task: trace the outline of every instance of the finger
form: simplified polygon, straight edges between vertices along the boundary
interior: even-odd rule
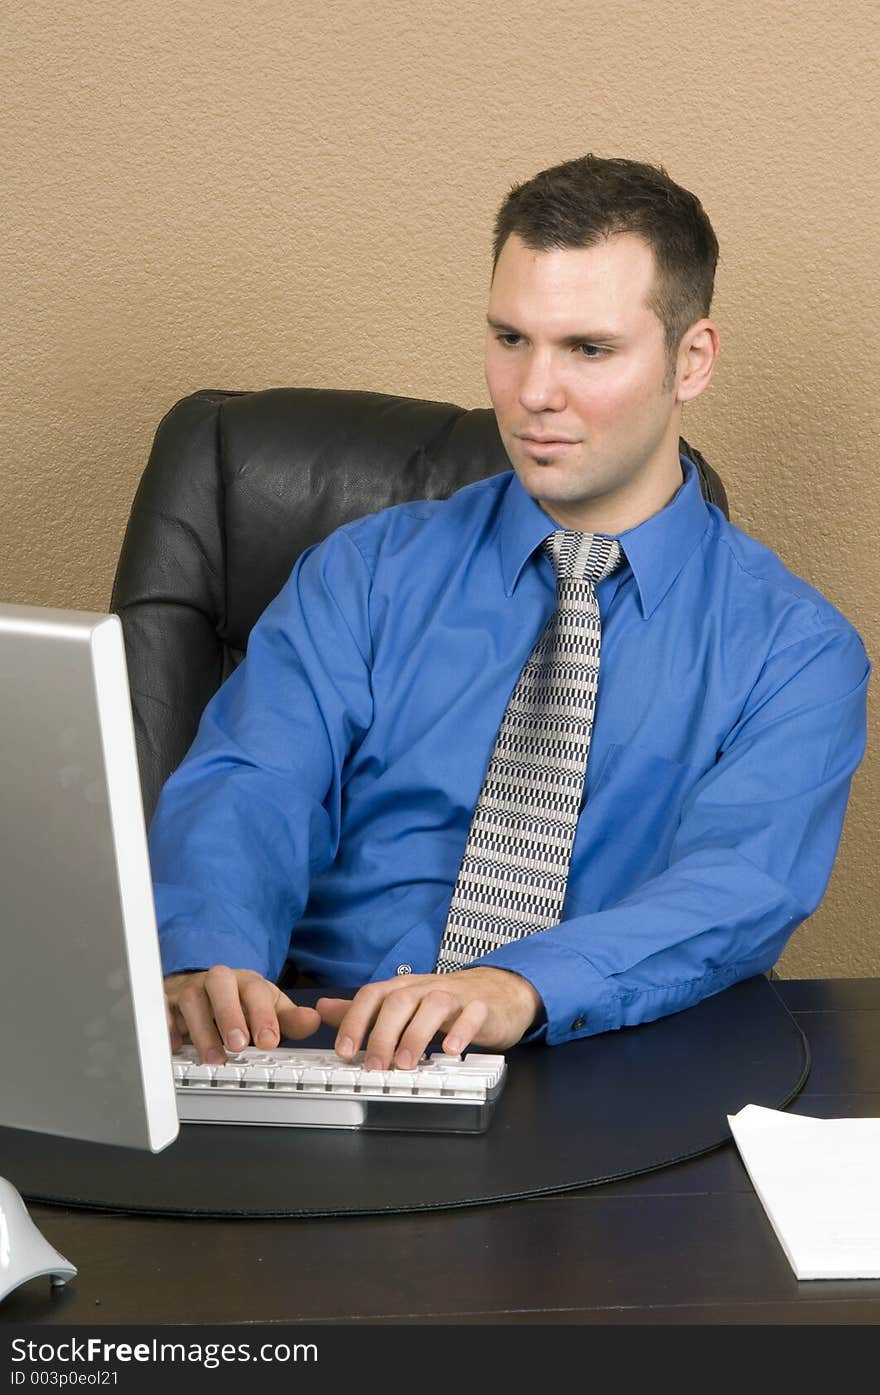
[[[346,1005],[346,1009],[339,1020],[335,1048],[338,1054],[344,1058],[349,1058],[360,1049],[366,1034],[372,1025],[384,999],[400,983],[396,980],[369,984],[360,989],[352,1000]],[[323,1003],[340,1000],[319,1000]]]
[[[249,1039],[248,1024],[242,1002],[242,988],[252,976],[247,973],[233,970],[225,965],[215,965],[203,975],[204,988],[216,1026],[217,1031],[226,1049],[231,1052],[238,1052],[246,1047]],[[266,981],[254,973],[253,980],[258,983]]]
[[[281,1033],[275,1006],[278,998],[283,996],[274,984],[258,975],[241,977],[239,988],[243,1010],[252,1043],[261,1050],[271,1050],[279,1044]]]
[[[336,1027],[340,1025],[351,1006],[351,1000],[323,997],[317,1000],[315,1007],[320,1017],[325,1024]]]
[[[367,1042],[365,1065],[367,1069],[387,1070],[394,1059],[404,1068],[411,1068],[420,1059],[425,1047],[440,1027],[452,1019],[458,1006],[457,1000],[447,989],[433,989],[426,985],[414,988],[409,987],[389,993],[382,1004]]]
[[[282,1037],[293,1040],[301,1040],[313,1034],[321,1024],[321,1016],[315,1008],[296,1004],[285,994],[279,990],[275,1005],[275,1009]]]
[[[166,1018],[169,1035],[170,1047],[172,1054],[176,1054],[181,1050],[183,1043],[182,1035],[177,1023],[177,1013],[166,997],[165,1003],[166,1007]]]
[[[249,975],[239,986],[251,1039],[262,1050],[273,1050],[283,1037],[299,1041],[313,1034],[321,1024],[321,1017],[314,1008],[297,1005],[275,985],[262,978]]]
[[[452,1055],[460,1055],[473,1042],[489,1016],[489,1006],[480,999],[475,999],[465,1005],[458,1017],[451,1026],[442,1043],[443,1050]]]
[[[227,1059],[215,1021],[212,1008],[204,987],[204,979],[201,974],[190,978],[177,995],[176,1008],[183,1020],[187,1034],[199,1053],[200,1062],[212,1064],[222,1064]]]
[[[445,989],[433,989],[425,992],[407,1023],[402,1024],[391,1050],[394,1065],[402,1069],[413,1069],[418,1065],[429,1043],[442,1028],[454,1022],[459,1015],[461,1004],[454,994]],[[383,1019],[388,1006],[393,1000],[393,996],[380,1014],[368,1044],[368,1052],[373,1052],[374,1040],[378,1037],[380,1050],[385,1046]]]

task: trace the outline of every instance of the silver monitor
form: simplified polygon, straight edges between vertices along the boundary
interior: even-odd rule
[[[158,1152],[176,1139],[178,1127],[150,873],[121,625],[115,615],[0,604],[0,1010],[0,1125]]]

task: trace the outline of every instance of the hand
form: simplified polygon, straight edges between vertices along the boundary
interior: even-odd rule
[[[312,1034],[320,1025],[321,1020],[314,1008],[296,1006],[281,989],[254,971],[215,966],[208,970],[167,975],[164,981],[167,1015],[172,1052],[177,1052],[188,1037],[196,1047],[203,1063],[222,1064],[226,1059],[226,1051],[239,1052],[251,1042],[262,1050],[274,1049],[282,1036],[298,1040]]]
[[[359,1050],[368,1031],[365,1064],[368,1069],[385,1070],[393,1063],[401,1069],[414,1069],[435,1033],[444,1030],[443,1051],[459,1056],[470,1043],[502,1051],[518,1042],[532,1024],[543,1002],[528,980],[509,970],[478,966],[471,969],[442,974],[415,975],[367,984],[350,1000],[320,998],[315,1006],[323,1021],[338,1028],[335,1049],[345,1059]]]

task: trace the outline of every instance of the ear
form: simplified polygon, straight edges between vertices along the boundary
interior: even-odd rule
[[[694,399],[703,392],[711,380],[720,347],[720,339],[716,325],[710,320],[705,318],[698,321],[687,330],[679,346],[676,367],[676,388],[675,397],[677,402],[686,402]]]

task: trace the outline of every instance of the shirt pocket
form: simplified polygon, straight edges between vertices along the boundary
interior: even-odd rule
[[[589,840],[594,850],[609,842],[633,848],[643,860],[640,866],[655,870],[666,863],[670,846],[678,828],[685,799],[700,777],[698,767],[673,760],[635,742],[611,744],[586,800],[582,817]]]

